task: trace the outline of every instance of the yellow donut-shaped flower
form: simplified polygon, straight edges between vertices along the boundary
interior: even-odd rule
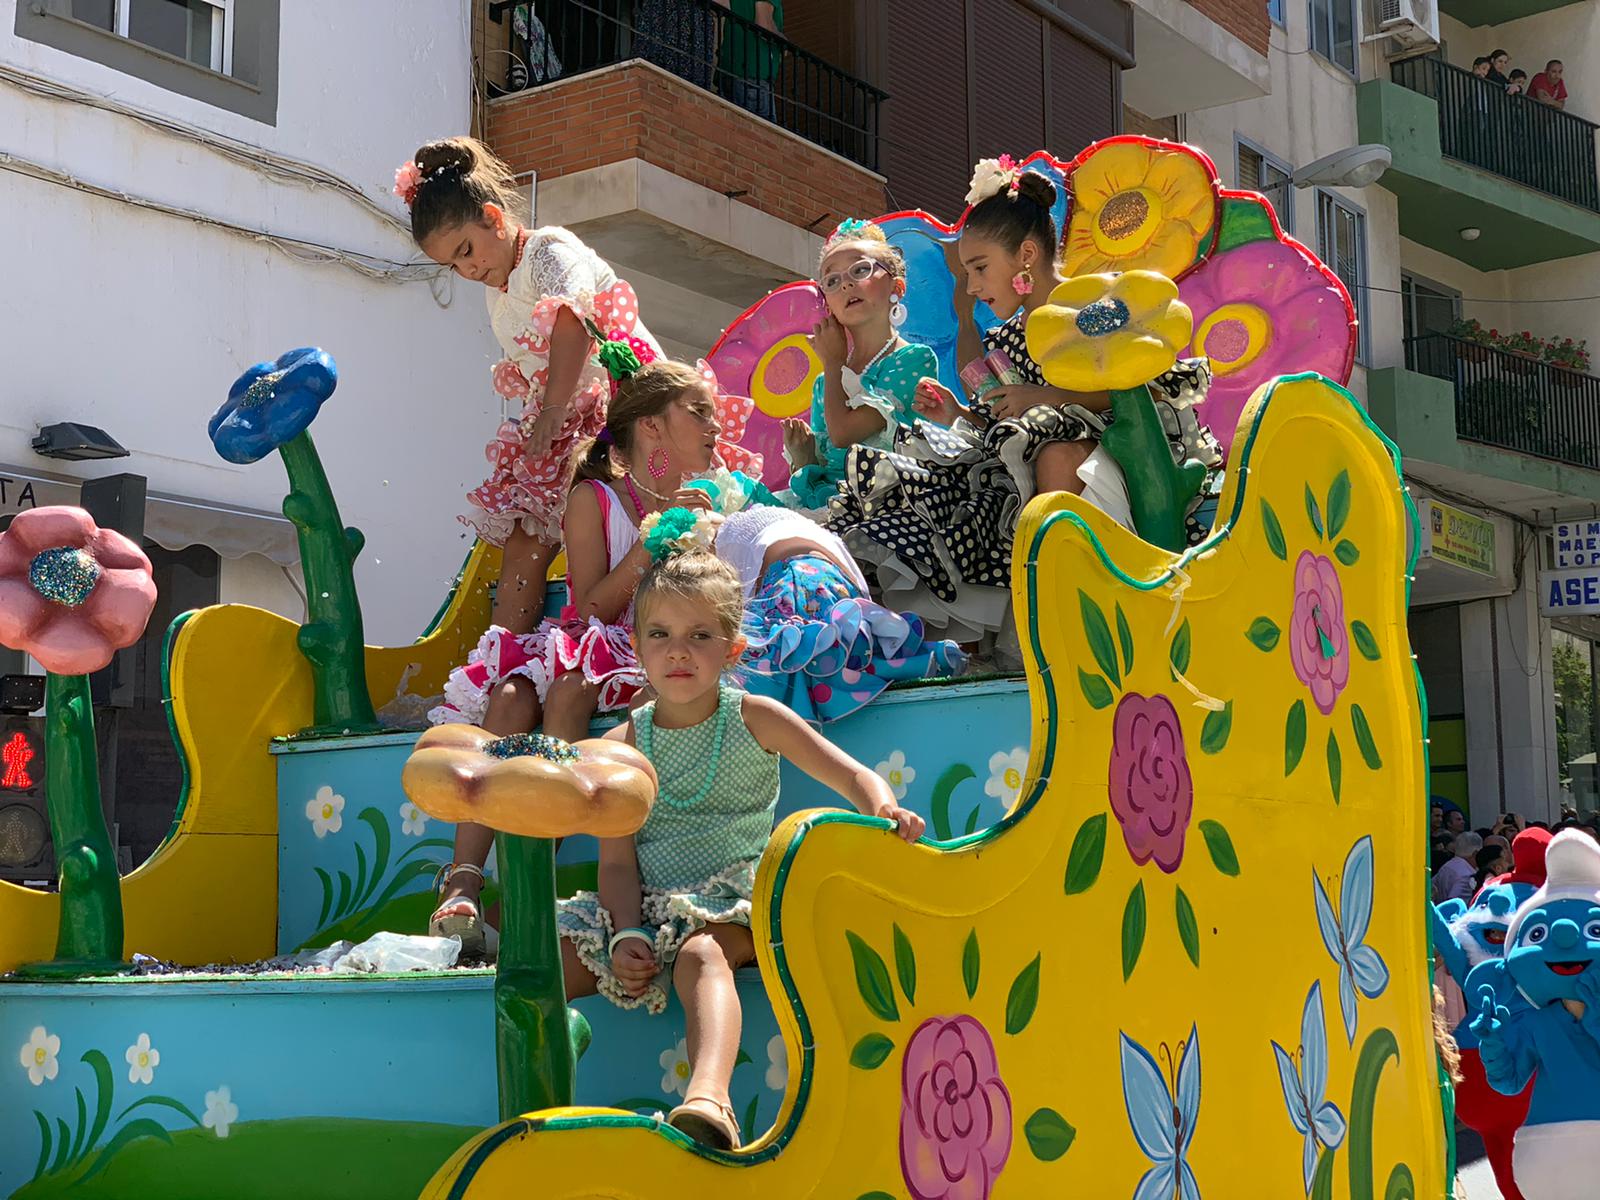
[[[1192,330],[1192,311],[1178,299],[1178,288],[1169,278],[1152,271],[1137,270],[1118,274],[1085,275],[1066,280],[1052,292],[1047,303],[1026,319],[1027,349],[1051,384],[1066,390],[1083,392],[1132,388],[1146,383],[1173,367],[1179,350],[1189,342]]]
[[[1121,141],[1096,150],[1077,167],[1072,176],[1073,209],[1063,252],[1063,273],[1073,275],[1109,270],[1152,270],[1174,278],[1191,265],[1217,217],[1212,177],[1200,158],[1185,151]]]

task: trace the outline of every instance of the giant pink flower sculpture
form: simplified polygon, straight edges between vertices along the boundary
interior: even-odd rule
[[[1186,354],[1207,356],[1212,370],[1212,384],[1196,411],[1228,451],[1243,409],[1256,387],[1276,375],[1315,371],[1343,385],[1350,377],[1357,335],[1356,317],[1348,295],[1339,280],[1295,241],[1263,240],[1240,245],[1205,262],[1179,282],[1179,298],[1193,313],[1195,335]]]
[[[1329,559],[1306,550],[1301,552],[1295,567],[1294,602],[1288,636],[1293,668],[1300,681],[1307,686],[1319,711],[1325,715],[1331,714],[1338,696],[1348,682],[1350,670],[1349,633],[1344,619],[1342,590],[1336,567]]]
[[[1010,1095],[999,1075],[994,1043],[985,1027],[970,1015],[928,1018],[912,1033],[902,1061],[902,1105],[900,1147],[902,1175],[913,1200],[986,1200],[1009,1155],[1013,1131]]]
[[[1109,794],[1112,810],[1121,827],[1132,861],[1141,865],[1153,859],[1163,872],[1175,872],[1183,857],[1185,837],[1193,812],[1194,788],[1177,713],[1165,695],[1145,696],[1130,691],[1119,702],[1113,721],[1113,743],[1109,766]]]
[[[131,540],[116,531],[99,529],[85,510],[59,506],[29,510],[15,516],[8,530],[0,534],[0,643],[34,656],[47,671],[59,675],[83,675],[106,667],[116,650],[132,645],[143,632],[157,599],[148,557]]]

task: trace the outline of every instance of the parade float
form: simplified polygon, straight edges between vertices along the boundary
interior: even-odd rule
[[[1016,533],[1012,595],[1026,674],[898,686],[827,732],[929,820],[928,838],[912,847],[786,768],[777,830],[761,862],[754,899],[758,966],[738,973],[745,1028],[732,1088],[746,1149],[710,1152],[662,1123],[688,1079],[682,1012],[623,1012],[599,997],[563,1005],[550,914],[553,897],[593,883],[597,849],[579,824],[497,841],[507,932],[498,969],[349,974],[230,973],[228,966],[425,926],[453,830],[401,786],[420,728],[389,728],[376,718],[398,696],[433,696],[486,627],[498,554],[479,545],[428,631],[412,646],[364,649],[351,567],[362,539],[344,527],[307,431],[338,379],[326,354],[300,350],[245,373],[211,425],[218,451],[236,462],[283,455],[311,605],[306,625],[234,604],[184,614],[168,632],[165,669],[172,733],[187,772],[171,835],[151,859],[120,881],[107,880],[93,796],[51,789],[51,820],[63,866],[59,894],[0,885],[1,1034],[15,1065],[0,1074],[0,1192],[21,1200],[58,1195],[484,1197],[660,1196],[982,1199],[993,1195],[1443,1197],[1451,1168],[1449,1098],[1433,1036],[1424,844],[1425,708],[1405,629],[1417,523],[1394,450],[1346,390],[1356,336],[1351,302],[1333,273],[1285,233],[1262,196],[1222,189],[1210,160],[1188,146],[1117,137],[1064,162],[1041,151],[1022,164],[1057,181],[1068,293],[1055,298],[1050,353],[1114,393],[1125,470],[1164,498],[1140,516],[1140,538],[1076,497],[1047,494],[1027,506]],[[739,318],[708,356],[725,388],[755,401],[742,437],[781,487],[778,423],[810,404],[817,288],[782,287]],[[1188,551],[1164,545],[1161,523],[1194,480],[1166,451],[1142,462],[1143,382],[1126,364],[1206,354],[1216,379],[1204,405],[1229,457],[1210,538]],[[5,618],[0,634],[39,657],[46,619],[85,621],[96,595],[90,546],[19,525],[0,537],[0,597],[27,597],[31,622]],[[943,247],[961,228],[918,212],[880,221],[909,264],[905,336],[933,347],[954,386],[955,303]],[[49,751],[91,778],[77,692],[52,678]],[[1153,272],[1150,313],[1111,294],[1116,272]],[[111,968],[135,953],[202,967],[147,977]],[[1116,299],[1122,324],[1076,320]],[[100,645],[137,638],[127,613]]]

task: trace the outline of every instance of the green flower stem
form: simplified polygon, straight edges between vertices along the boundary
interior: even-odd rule
[[[307,733],[338,733],[374,730],[378,728],[369,694],[365,666],[362,616],[353,576],[353,564],[365,541],[358,529],[343,527],[327,476],[308,432],[299,435],[279,448],[292,487],[282,506],[285,516],[296,526],[310,621],[299,629],[298,645],[312,667],[314,688],[314,723]]]
[[[1102,438],[1102,445],[1123,470],[1136,530],[1143,539],[1170,551],[1181,552],[1187,545],[1186,517],[1189,505],[1204,481],[1206,470],[1200,462],[1190,459],[1180,465],[1173,462],[1171,450],[1159,415],[1146,387],[1111,391],[1111,408],[1115,419]]]
[[[120,966],[125,944],[119,873],[101,805],[96,744],[89,676],[49,674],[47,678],[46,727],[47,807],[58,868],[60,907],[56,959],[23,967],[17,973],[35,977],[65,977],[105,973]]]
[[[501,1120],[510,1120],[524,1113],[573,1104],[576,1060],[589,1043],[589,1026],[580,1014],[567,1008],[556,919],[555,841],[497,833],[494,841],[502,886],[501,936],[494,990],[497,1068]]]

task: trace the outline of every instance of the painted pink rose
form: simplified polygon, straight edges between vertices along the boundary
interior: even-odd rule
[[[1292,664],[1296,675],[1308,688],[1318,709],[1325,715],[1331,714],[1339,694],[1348,683],[1350,668],[1349,637],[1343,613],[1342,589],[1335,565],[1326,557],[1303,550],[1296,563],[1294,604],[1288,636]]]
[[[1114,715],[1112,749],[1109,767],[1109,798],[1133,862],[1141,865],[1153,859],[1163,872],[1173,873],[1182,861],[1185,837],[1193,812],[1194,788],[1177,713],[1166,696],[1129,693],[1122,698]]]
[[[1010,1095],[999,1075],[994,1043],[984,1026],[970,1015],[928,1018],[911,1034],[902,1063],[902,1106],[900,1144],[902,1175],[913,1200],[986,1200],[1010,1153],[1013,1127]]]
[[[0,536],[0,643],[32,655],[47,671],[60,675],[87,674],[107,666],[116,651],[132,644],[142,635],[157,598],[149,559],[130,539],[115,531],[99,529],[87,512],[77,507],[51,506],[21,512]]]

